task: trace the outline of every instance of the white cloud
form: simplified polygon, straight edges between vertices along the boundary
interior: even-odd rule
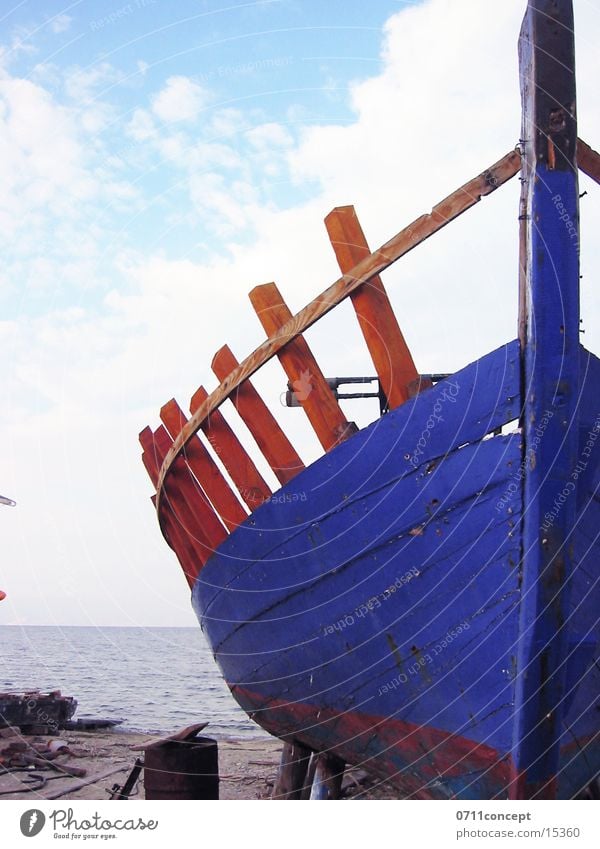
[[[66,14],[60,14],[51,19],[50,23],[51,31],[57,34],[67,31],[70,28],[73,18]]]
[[[143,109],[137,108],[134,112],[132,118],[125,128],[126,134],[137,141],[145,141],[156,136],[156,129],[155,124],[150,113]]]
[[[190,197],[197,209],[203,212],[207,219],[210,229],[222,237],[230,236],[245,229],[253,224],[254,214],[254,206],[257,202],[256,192],[252,185],[239,180],[229,184],[222,175],[215,173],[205,173],[193,174],[189,176]]]
[[[242,159],[239,153],[232,147],[228,145],[216,143],[200,143],[193,148],[190,152],[190,163],[195,167],[205,169],[212,167],[226,170],[240,168],[242,165]]]
[[[168,78],[163,89],[154,96],[152,103],[152,111],[162,122],[169,123],[184,121],[191,121],[196,118],[208,100],[207,91],[188,77],[180,76],[173,76]]]
[[[3,189],[0,199],[0,207],[13,217],[13,228],[17,225],[18,218],[37,208],[53,203],[64,211],[75,198],[90,197],[97,190],[84,165],[84,152],[79,141],[75,122],[71,112],[56,103],[47,91],[27,80],[7,77],[0,80],[0,101],[2,112],[0,119],[0,173]],[[69,196],[64,195],[65,186],[69,186]]]
[[[208,127],[208,131],[211,137],[218,139],[226,138],[235,135],[248,128],[248,118],[241,110],[232,108],[220,108],[212,113]]]
[[[269,151],[273,148],[284,147],[289,147],[293,141],[292,137],[288,131],[280,124],[273,122],[263,124],[248,131],[246,135],[251,145],[260,151],[265,150]]]
[[[107,62],[100,62],[85,68],[76,67],[69,70],[65,78],[65,89],[67,96],[76,101],[84,101],[95,97],[95,90],[100,86],[105,86],[120,80],[123,75]]]
[[[19,59],[22,56],[32,56],[36,54],[37,50],[35,46],[31,43],[31,34],[28,29],[21,27],[16,27],[11,37],[10,46],[0,45],[0,67],[5,67]]]

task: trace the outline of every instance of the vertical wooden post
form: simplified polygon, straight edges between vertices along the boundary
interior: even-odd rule
[[[311,750],[295,742],[285,742],[283,747],[278,775],[272,798],[276,800],[300,800],[311,756]]]
[[[298,336],[282,348],[277,355],[316,434],[324,449],[329,450],[356,431],[356,425],[348,422],[309,347],[303,337]],[[275,284],[269,283],[254,288],[250,294],[250,299],[260,321],[268,336],[273,336],[293,317]]]
[[[250,431],[259,448],[281,484],[289,482],[304,466],[300,458],[274,417],[250,381],[246,379],[230,397],[238,413]],[[239,364],[237,360],[226,344],[215,355],[211,366],[219,380],[224,381]]]
[[[227,536],[225,529],[200,486],[186,465],[183,457],[179,457],[174,464],[173,483],[176,484],[174,499],[175,514],[180,517],[197,541],[204,548],[203,557],[203,564]],[[173,442],[164,427],[160,426],[154,433],[154,445],[158,462],[161,466],[165,457]]]
[[[271,491],[248,454],[219,410],[215,410],[202,426],[202,430],[223,464],[245,503],[253,511],[272,495]],[[208,396],[206,390],[201,385],[192,397],[190,407],[192,414],[198,409]]]
[[[197,543],[193,536],[183,527],[173,511],[172,505],[167,494],[163,502],[161,514],[161,525],[170,546],[175,553],[183,569],[188,584],[192,589],[202,562],[203,551]],[[154,486],[156,486],[159,472],[159,465],[154,444],[154,438],[150,428],[146,427],[138,436],[143,449],[142,460],[148,474]],[[152,496],[152,502],[156,507],[156,496]]]
[[[246,519],[247,515],[219,468],[199,438],[195,437],[188,442],[185,449],[185,461],[191,469],[225,525],[230,531],[234,529]],[[173,399],[161,408],[160,414],[162,421],[174,440],[188,420],[176,401]]]
[[[358,321],[390,409],[394,409],[406,401],[411,395],[411,390],[419,381],[419,375],[389,300],[381,278],[377,274],[367,283],[352,292],[350,296]],[[326,218],[325,225],[341,271],[345,274],[371,253],[353,205],[335,208]]]
[[[320,753],[317,758],[315,774],[312,786],[310,800],[335,800],[340,798],[341,791],[345,767],[345,763],[334,755],[327,753]]]
[[[522,285],[520,328],[524,366],[524,399],[523,424],[525,461],[522,576],[513,753],[515,775],[510,791],[513,798],[555,798],[557,793],[564,706],[570,582],[574,566],[570,538],[577,521],[577,484],[573,482],[578,449],[579,335],[579,225],[576,153],[576,100],[572,1],[529,0],[520,40],[520,66],[523,108],[523,169],[521,281]],[[550,524],[546,520],[558,496],[573,489]],[[535,433],[543,420],[546,424],[542,440]]]

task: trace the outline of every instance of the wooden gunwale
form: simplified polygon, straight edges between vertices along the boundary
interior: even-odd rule
[[[514,177],[521,170],[521,156],[519,150],[512,150],[493,165],[452,193],[434,207],[430,213],[422,215],[378,249],[367,256],[290,319],[279,331],[260,345],[205,399],[178,435],[163,462],[157,484],[156,510],[160,521],[161,506],[164,484],[174,462],[190,439],[197,433],[212,412],[219,408],[242,383],[253,375],[291,341],[299,336],[361,286],[385,270],[411,250]]]
[[[176,459],[214,411],[218,409],[241,385],[288,344],[340,303],[393,264],[404,255],[508,181],[520,171],[521,157],[518,150],[510,152],[492,166],[448,196],[434,207],[430,213],[419,217],[377,250],[369,254],[287,322],[277,333],[272,335],[231,372],[200,406],[178,434],[161,467],[157,483],[156,509],[160,520],[161,501],[164,483]],[[600,184],[600,155],[583,140],[577,138],[577,154],[579,169]]]

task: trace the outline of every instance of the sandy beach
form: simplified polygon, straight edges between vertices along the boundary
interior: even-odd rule
[[[0,800],[18,799],[107,800],[115,784],[123,785],[141,752],[131,748],[147,743],[156,738],[151,735],[113,730],[87,732],[63,731],[59,738],[68,744],[69,753],[61,756],[54,761],[57,765],[67,764],[86,771],[85,777],[66,776],[54,769],[30,767],[18,772],[6,772],[5,767],[0,765]],[[258,737],[239,739],[219,739],[218,744],[219,752],[220,800],[271,800],[283,743],[275,738]],[[344,781],[344,798],[398,798],[392,790],[369,780],[362,770],[347,770]],[[16,740],[27,745],[27,751],[31,752],[45,746],[52,738],[44,736],[20,736],[0,740],[0,762],[9,745]],[[143,775],[134,789],[133,799],[144,799]],[[23,780],[33,782],[24,786]]]

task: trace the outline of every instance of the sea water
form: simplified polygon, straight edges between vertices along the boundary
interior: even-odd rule
[[[73,719],[89,716],[123,720],[120,729],[157,733],[168,733],[196,722],[208,721],[209,725],[204,733],[218,737],[231,736],[236,737],[261,736],[265,734],[237,705],[223,681],[209,649],[199,628],[0,626],[0,691],[57,690],[76,699],[79,705]]]

